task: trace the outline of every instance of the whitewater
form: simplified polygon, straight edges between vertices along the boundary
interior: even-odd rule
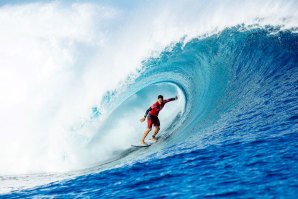
[[[0,90],[0,198],[18,198],[49,197],[66,198],[81,197],[104,198],[109,197],[134,198],[138,197],[147,198],[171,197],[182,198],[220,197],[233,198],[296,198],[298,194],[298,46],[298,2],[274,0],[254,1],[215,0],[205,1],[91,1],[18,1],[0,2]],[[160,114],[161,128],[158,142],[148,148],[132,148],[131,144],[138,143],[147,125],[138,121],[155,100],[160,93],[167,98],[178,96],[178,100],[167,104]]]

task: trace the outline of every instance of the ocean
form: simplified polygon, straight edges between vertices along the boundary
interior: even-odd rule
[[[122,3],[115,1],[64,1],[50,2],[28,1],[22,2],[2,3],[0,9],[0,21],[3,25],[0,35],[2,44],[0,57],[1,99],[0,156],[0,198],[298,198],[298,18],[296,1],[245,1],[240,4],[236,1],[141,1],[129,1]],[[167,103],[160,113],[161,129],[158,135],[158,142],[146,148],[135,148],[130,145],[139,143],[147,124],[138,121],[161,93],[166,98],[178,96],[178,100]]]

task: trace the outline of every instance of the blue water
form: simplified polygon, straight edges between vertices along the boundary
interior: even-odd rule
[[[183,109],[175,117],[175,121],[161,131],[158,143],[146,149],[130,149],[118,153],[117,158],[102,169],[100,165],[68,179],[28,189],[21,189],[1,196],[2,198],[51,197],[64,198],[83,197],[106,198],[110,197],[123,198],[219,198],[297,198],[298,194],[298,81],[298,34],[290,30],[281,31],[278,27],[254,28],[245,28],[241,26],[227,29],[217,34],[186,41],[184,39],[164,50],[159,57],[145,60],[139,76],[117,95],[113,92],[107,93],[102,102],[103,106],[110,103],[113,111],[125,108],[131,96],[135,94],[141,97],[148,95],[145,89],[158,85],[173,85],[180,93],[185,102]],[[100,117],[99,113],[93,117]]]
[[[37,196],[44,197],[49,195],[63,197],[72,197],[77,196],[84,197],[115,197],[128,198],[143,197],[147,198],[166,197],[183,197],[187,198],[208,197],[227,197],[254,198],[257,196],[264,198],[280,197],[293,198],[298,195],[297,188],[297,174],[298,176],[297,159],[298,155],[297,148],[297,134],[286,134],[288,135],[265,139],[261,139],[253,141],[240,142],[236,140],[232,140],[228,143],[221,143],[217,145],[209,146],[203,149],[197,149],[163,158],[153,157],[145,161],[138,162],[123,167],[102,172],[79,177],[73,180],[55,183],[32,190],[11,194],[10,197],[28,197]]]

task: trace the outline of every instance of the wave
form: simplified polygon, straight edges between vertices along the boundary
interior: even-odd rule
[[[246,29],[241,26],[226,29],[220,33],[201,38],[196,38],[189,41],[182,40],[172,45],[161,53],[159,57],[146,60],[139,74],[132,82],[129,78],[121,89],[108,92],[103,97],[101,106],[93,107],[90,119],[72,130],[78,132],[83,131],[93,123],[100,124],[94,129],[97,134],[86,140],[75,138],[82,143],[76,143],[81,154],[89,154],[87,158],[99,156],[96,161],[92,160],[86,170],[66,174],[72,176],[95,172],[133,161],[146,159],[153,155],[166,156],[196,148],[203,148],[213,144],[225,142],[227,144],[232,140],[236,139],[242,142],[257,138],[251,136],[274,137],[281,133],[286,134],[297,130],[297,105],[298,47],[297,48],[298,34],[291,31],[281,31],[277,28],[273,27]],[[142,116],[147,107],[161,93],[167,96],[179,95],[179,100],[167,105],[160,115],[161,123],[160,141],[148,150],[144,149],[139,150],[131,149],[130,144],[139,140],[145,125],[137,124],[138,117]],[[58,179],[66,177],[55,174],[52,178]],[[108,112],[100,112],[101,107],[105,108]]]
[[[297,67],[297,34],[290,31],[281,31],[277,28],[272,27],[247,29],[241,26],[237,26],[207,37],[198,38],[188,41],[181,41],[172,45],[166,50],[161,53],[159,57],[146,60],[138,76],[131,83],[129,78],[121,89],[108,92],[103,98],[101,106],[109,112],[99,113],[99,107],[93,107],[93,114],[91,121],[99,121],[100,125],[96,127],[97,134],[90,139],[85,146],[89,155],[93,152],[94,156],[100,154],[101,162],[96,164],[100,165],[106,162],[115,161],[119,164],[131,160],[142,159],[163,149],[183,144],[190,145],[191,139],[197,147],[202,147],[215,142],[220,142],[232,136],[247,138],[241,131],[248,132],[251,126],[245,123],[247,117],[252,117],[255,126],[265,128],[263,117],[269,118],[267,122],[273,122],[276,124],[270,124],[270,129],[289,119],[284,113],[277,113],[275,110],[283,106],[289,117],[294,117],[297,107],[295,94],[286,85],[296,85]],[[138,116],[142,116],[147,107],[153,102],[159,93],[169,97],[179,95],[179,101],[168,105],[160,116],[162,123],[159,143],[151,150],[140,150],[136,151],[129,149],[131,144],[138,142],[146,125],[138,124]],[[224,130],[229,123],[237,123],[231,131],[231,135],[226,138],[217,137],[216,132]],[[202,142],[200,137],[209,135],[211,140]]]
[[[0,127],[0,154],[2,158],[0,166],[0,174],[20,173],[61,172],[88,168],[98,162],[108,161],[122,154],[131,144],[138,141],[145,126],[137,122],[139,118],[161,92],[167,97],[178,95],[180,101],[169,104],[161,114],[162,130],[160,134],[162,141],[152,152],[134,152],[124,156],[129,160],[146,157],[162,149],[191,140],[198,146],[203,146],[211,142],[220,142],[227,138],[216,137],[216,132],[226,128],[225,124],[238,121],[228,136],[246,136],[241,132],[251,131],[250,126],[240,121],[248,116],[254,119],[254,123],[260,130],[267,127],[257,121],[268,117],[272,123],[280,123],[293,118],[297,108],[295,91],[297,82],[297,6],[295,1],[266,1],[262,4],[246,0],[241,6],[212,1],[205,3],[190,1],[193,6],[180,3],[173,4],[159,3],[156,8],[154,3],[135,6],[130,16],[129,11],[116,6],[105,6],[86,3],[65,4],[60,2],[52,3],[34,3],[22,5],[3,5],[0,10],[0,17],[4,27],[0,37],[2,45],[1,80],[2,96],[1,103],[1,118],[3,122]],[[277,114],[275,108],[282,106],[286,111]],[[207,141],[198,138],[205,134],[211,135]],[[23,33],[17,33],[16,28],[22,28]],[[142,8],[148,8],[147,12],[142,12]],[[183,15],[188,7],[190,12]],[[25,47],[32,50],[19,50]],[[120,31],[124,25],[126,31]],[[203,12],[207,7],[210,12]],[[153,13],[157,15],[152,20]]]
[[[144,67],[142,72],[128,88],[115,98],[127,100],[130,95],[138,95],[142,99],[146,98],[153,93],[159,93],[154,91],[151,92],[143,89],[156,84],[165,84],[170,83],[176,85],[183,99],[180,108],[176,108],[177,115],[180,114],[179,119],[179,124],[177,128],[171,128],[171,132],[176,134],[171,138],[176,140],[175,143],[197,134],[201,134],[203,129],[214,127],[215,123],[234,121],[238,120],[243,115],[247,116],[251,112],[256,112],[270,115],[271,119],[281,118],[277,113],[271,115],[275,108],[277,103],[290,109],[297,108],[294,100],[295,96],[286,85],[296,85],[297,65],[297,34],[290,31],[281,31],[277,28],[272,27],[251,29],[246,29],[241,26],[227,29],[220,33],[203,38],[197,38],[187,42],[182,41],[171,46],[171,48],[161,53],[160,57],[150,59],[144,62]],[[282,105],[285,100],[291,103]],[[176,116],[171,113],[167,118]],[[287,120],[286,117],[280,121]],[[129,105],[124,107],[129,109]],[[288,112],[294,114],[293,111]],[[120,107],[119,103],[115,102]],[[137,93],[143,91],[143,93]]]

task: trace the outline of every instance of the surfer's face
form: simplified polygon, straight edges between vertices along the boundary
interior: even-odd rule
[[[163,99],[162,98],[158,98],[158,101],[161,105],[163,101]]]

